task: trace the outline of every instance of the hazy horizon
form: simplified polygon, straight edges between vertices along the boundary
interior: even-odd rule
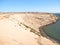
[[[43,12],[56,13],[60,13],[60,0],[0,0],[0,12]]]

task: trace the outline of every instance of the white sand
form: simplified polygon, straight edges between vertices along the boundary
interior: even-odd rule
[[[37,42],[37,40],[38,36],[32,33],[27,31],[23,28],[19,26],[17,25],[19,24],[15,24],[17,23],[10,21],[12,20],[5,19],[3,20],[1,20],[0,23],[0,45],[39,45]]]
[[[13,15],[8,18],[4,18],[3,16],[4,19],[1,19],[0,22],[0,45],[42,45],[40,44],[45,45],[58,45],[54,43],[50,40],[46,38],[41,36],[40,38],[38,35],[37,35],[27,30],[31,30],[29,29],[25,30],[25,28],[21,26],[19,26],[18,22],[23,22],[24,20],[23,21],[24,17],[23,19],[24,15],[23,17],[21,13],[21,15],[16,14],[18,15]],[[40,43],[38,43],[39,40]],[[1,17],[1,18],[2,18],[3,17]],[[27,22],[27,24],[28,24],[28,23]]]

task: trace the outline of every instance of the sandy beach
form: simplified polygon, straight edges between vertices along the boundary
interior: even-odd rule
[[[56,43],[52,43],[54,42],[49,39],[47,39],[47,38],[42,36],[40,32],[40,36],[36,33],[39,32],[39,27],[50,24],[54,22],[56,22],[57,19],[59,19],[55,16],[51,14],[45,13],[47,14],[43,13],[7,13],[3,14],[4,13],[0,14],[0,45],[59,45]],[[31,30],[35,30],[33,31],[31,33]]]

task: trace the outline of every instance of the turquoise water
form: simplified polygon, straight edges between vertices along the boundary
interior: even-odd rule
[[[57,23],[50,25],[49,25],[45,27],[44,26],[44,31],[47,35],[60,42],[60,19]],[[59,13],[54,14],[60,18],[60,13]]]

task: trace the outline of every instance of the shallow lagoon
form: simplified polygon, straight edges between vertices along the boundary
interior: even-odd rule
[[[55,39],[60,42],[60,20],[54,24],[46,26],[45,28],[44,26],[44,30],[47,35]],[[57,15],[60,19],[60,13],[55,13],[55,15]]]

